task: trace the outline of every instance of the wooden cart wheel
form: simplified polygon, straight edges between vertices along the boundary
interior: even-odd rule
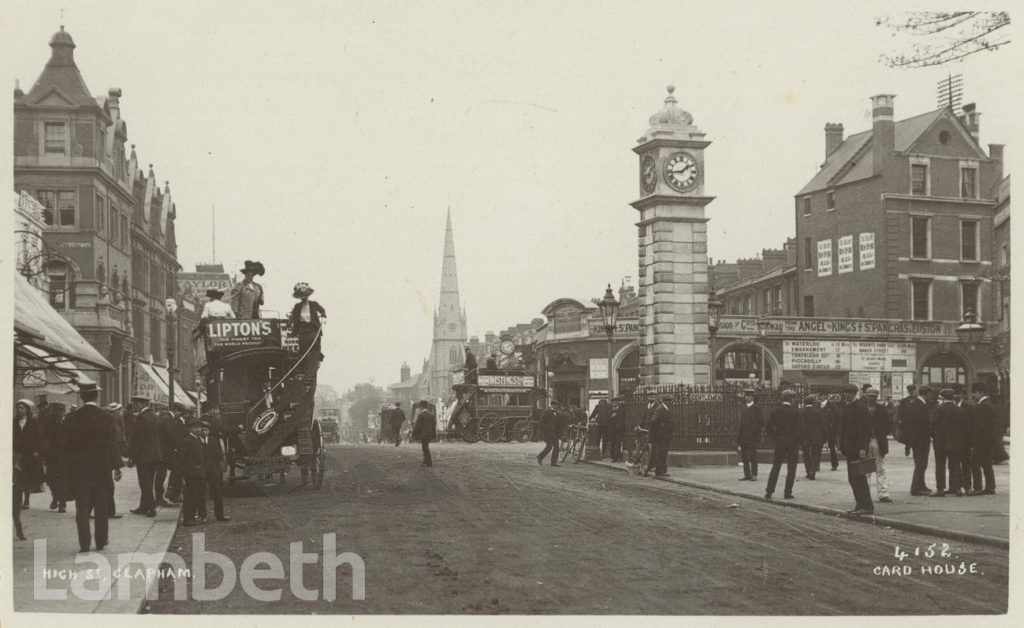
[[[506,427],[504,419],[497,414],[491,413],[480,418],[479,422],[478,433],[481,439],[489,443],[499,442],[504,436]]]
[[[530,442],[533,438],[534,427],[532,422],[528,418],[517,420],[513,427],[513,439],[517,442],[523,443]]]

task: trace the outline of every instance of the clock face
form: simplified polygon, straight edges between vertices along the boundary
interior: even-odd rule
[[[515,352],[515,347],[514,343],[510,340],[506,339],[501,342],[499,346],[499,349],[503,355],[510,355]]]
[[[665,163],[664,174],[666,182],[677,191],[684,192],[689,190],[696,186],[698,180],[699,170],[699,165],[695,158],[688,153],[684,152],[677,152],[670,156]]]
[[[655,159],[650,155],[645,155],[641,161],[641,188],[645,194],[649,194],[654,191],[657,177]]]

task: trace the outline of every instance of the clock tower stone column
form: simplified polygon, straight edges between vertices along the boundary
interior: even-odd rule
[[[639,178],[640,198],[630,204],[641,214],[638,226],[639,284],[638,295],[641,300],[640,378],[643,385],[710,384],[708,336],[708,279],[706,206],[715,198],[704,195],[704,150],[710,143],[693,123],[692,115],[677,106],[673,85],[669,87],[663,108],[649,118],[650,127],[632,150],[639,156]]]

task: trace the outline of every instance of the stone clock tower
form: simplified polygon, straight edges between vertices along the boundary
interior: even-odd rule
[[[663,108],[649,118],[650,127],[632,150],[639,156],[639,199],[630,204],[639,212],[639,295],[642,305],[640,363],[641,385],[711,384],[708,339],[708,307],[707,220],[704,209],[714,199],[704,193],[705,169],[704,150],[710,143],[693,123],[692,115],[677,106],[673,85],[669,87]]]

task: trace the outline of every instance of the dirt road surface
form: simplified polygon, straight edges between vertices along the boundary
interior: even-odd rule
[[[434,445],[434,466],[425,474],[418,445],[331,446],[331,465],[320,490],[296,489],[296,473],[286,495],[266,496],[268,491],[242,481],[228,490],[227,509],[233,520],[178,530],[170,548],[192,566],[192,533],[205,533],[206,550],[227,555],[237,567],[254,551],[272,552],[281,558],[286,574],[259,582],[261,589],[281,589],[280,601],[256,601],[237,583],[224,600],[173,600],[173,580],[161,580],[159,600],[147,603],[144,613],[227,614],[507,614],[858,615],[899,614],[985,614],[1006,612],[1009,558],[1005,550],[944,540],[639,478],[584,463],[553,468],[536,464],[537,444],[452,444]],[[300,600],[289,588],[289,543],[303,542],[303,552],[320,552],[324,533],[336,533],[336,553],[355,552],[365,563],[365,599],[353,601],[351,568],[338,568],[335,601],[323,600],[321,564],[304,566],[302,586],[319,592],[317,601]],[[207,567],[206,589],[216,586],[222,577],[219,568]]]

